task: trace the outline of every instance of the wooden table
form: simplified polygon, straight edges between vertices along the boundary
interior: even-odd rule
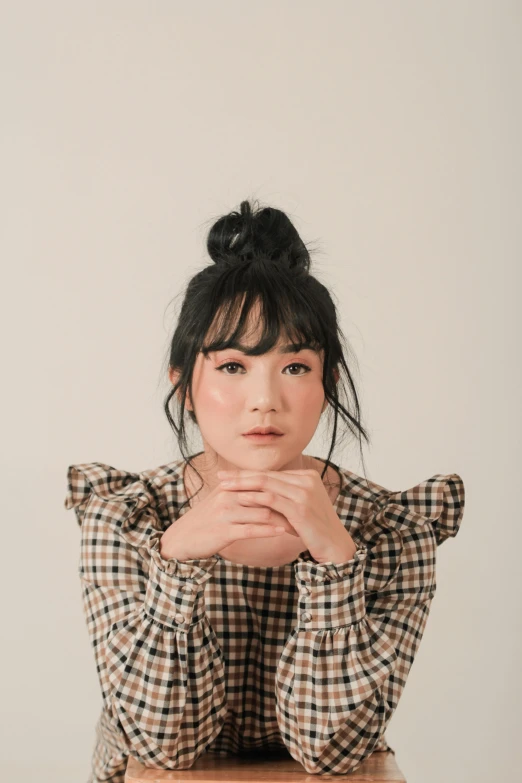
[[[160,770],[144,766],[132,757],[129,757],[124,783],[155,783],[161,781],[169,781],[173,783],[223,783],[227,780],[231,783],[320,783],[321,779],[326,778],[337,781],[348,780],[354,783],[375,781],[379,783],[407,783],[398,766],[393,753],[389,751],[377,751],[364,761],[356,771],[345,774],[315,774],[307,773],[301,764],[291,757],[284,748],[279,751],[258,752],[228,757],[210,753],[203,754],[188,770]]]

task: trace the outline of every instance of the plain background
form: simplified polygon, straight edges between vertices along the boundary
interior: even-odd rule
[[[387,735],[409,783],[504,780],[520,767],[521,634],[520,587],[520,383],[519,320],[521,231],[521,3],[504,1],[298,2],[137,2],[133,0],[1,3],[2,315],[3,674],[0,775],[7,781],[87,781],[101,696],[82,611],[78,576],[79,532],[73,512],[64,510],[67,466],[72,463],[95,461],[138,472],[180,456],[162,408],[168,385],[164,361],[182,291],[191,276],[208,262],[204,240],[212,221],[250,197],[286,210],[305,241],[320,243],[312,270],[336,295],[344,332],[357,358],[356,379],[372,447],[364,452],[369,478],[394,490],[409,488],[437,473],[460,473],[466,486],[466,508],[460,534],[438,549],[438,589],[421,647]],[[334,460],[361,474],[356,448],[334,453]],[[320,438],[306,451],[325,457],[327,444]]]

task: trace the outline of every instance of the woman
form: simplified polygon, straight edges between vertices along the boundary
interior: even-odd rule
[[[392,750],[383,736],[404,688],[424,631],[436,585],[436,547],[459,530],[464,506],[464,486],[459,474],[435,475],[409,490],[393,492],[330,461],[341,418],[352,434],[370,441],[361,423],[358,397],[345,357],[335,306],[327,289],[310,274],[310,254],[286,214],[276,209],[253,210],[246,200],[239,210],[217,220],[208,234],[207,249],[213,261],[190,280],[170,348],[168,372],[172,387],[164,406],[184,457],[137,474],[96,462],[69,466],[66,508],[75,508],[81,531],[80,573],[86,617],[101,686],[103,706],[96,732],[91,781],[123,781],[128,755],[155,769],[188,769],[205,751],[223,755],[258,749],[285,748],[310,773],[348,773],[376,750]],[[325,412],[333,415],[333,435],[327,459],[303,454]],[[184,413],[200,431],[204,449],[189,457]],[[178,405],[178,423],[169,409],[172,399]],[[353,405],[342,383],[345,375]]]

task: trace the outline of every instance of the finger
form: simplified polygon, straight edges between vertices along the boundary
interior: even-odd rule
[[[302,478],[298,477],[287,477],[286,480],[281,477],[281,472],[274,472],[270,476],[265,472],[253,472],[249,475],[243,475],[228,479],[224,479],[220,482],[220,486],[225,490],[239,491],[248,490],[261,490],[270,491],[297,502],[301,499],[301,493],[300,491],[303,486]]]
[[[284,515],[272,508],[266,504],[253,504],[238,504],[243,505],[243,509],[247,507],[252,510],[250,514],[239,507],[233,509],[231,515],[234,524],[247,524],[252,521],[259,524],[276,525],[281,525],[290,535],[299,536],[299,534]],[[267,519],[266,512],[267,507],[270,509],[270,514]],[[256,509],[260,510],[256,514]]]
[[[280,536],[285,533],[281,526],[260,525],[249,523],[246,524],[234,526],[233,533],[234,537],[231,543],[238,539],[246,539],[264,537],[275,537]]]
[[[286,516],[279,511],[275,509],[273,505],[267,502],[266,494],[262,492],[242,491],[236,494],[237,501],[240,506],[252,508],[270,508],[273,512],[276,518],[274,524],[280,524],[284,525],[286,531],[295,537],[299,537],[299,534],[293,526],[288,520]]]
[[[218,471],[217,474],[221,482],[226,481],[234,481],[239,480],[244,477],[253,477],[266,475],[283,481],[286,479],[288,483],[299,484],[299,476],[312,475],[319,474],[314,470],[277,471],[267,471],[243,469],[238,470],[224,471]]]
[[[290,497],[286,497],[273,490],[268,490],[268,496],[265,490],[254,494],[260,494],[263,498],[261,505],[269,508],[281,515],[288,522],[290,518],[295,517],[295,501]],[[249,493],[241,490],[234,493],[238,503],[241,496]],[[293,523],[292,525],[299,536],[299,530]]]

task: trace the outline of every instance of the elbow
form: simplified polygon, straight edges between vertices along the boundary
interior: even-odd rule
[[[371,756],[383,735],[387,723],[386,719],[388,712],[383,699],[369,717],[368,710],[364,716],[357,710],[339,726],[333,727],[331,722],[321,735],[320,727],[316,724],[314,729],[306,738],[301,734],[299,743],[294,743],[288,748],[292,756],[301,763],[307,773],[312,774],[347,774],[356,770],[365,760]]]
[[[339,755],[339,745],[329,753],[325,752],[321,758],[313,757],[301,757],[298,759],[308,774],[347,774],[356,771],[373,753],[378,740],[376,740],[363,748],[360,745],[351,752],[343,749]]]

